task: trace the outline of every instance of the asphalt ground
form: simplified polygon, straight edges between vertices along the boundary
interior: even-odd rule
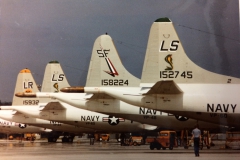
[[[122,146],[114,140],[107,142],[96,142],[91,146],[88,139],[78,139],[71,143],[63,143],[59,140],[58,142],[54,143],[48,143],[47,140],[37,140],[33,142],[25,141],[20,142],[16,140],[11,141],[9,140],[0,140],[0,159],[3,160],[68,160],[109,160],[107,159],[116,160],[143,160],[141,159],[148,160],[152,159],[177,160],[207,159],[210,160],[227,160],[225,159],[234,160],[239,160],[240,156],[240,150],[224,149],[222,144],[218,144],[215,146],[208,149],[205,146],[200,152],[200,157],[195,157],[193,151],[193,147],[189,147],[189,149],[185,149],[182,147],[175,148],[172,150],[150,150],[149,145],[133,146]]]

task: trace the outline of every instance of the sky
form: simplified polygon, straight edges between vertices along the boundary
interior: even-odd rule
[[[139,78],[141,77],[142,68],[145,55],[149,32],[152,23],[157,19],[161,17],[167,17],[172,20],[185,50],[190,59],[201,67],[214,72],[240,78],[239,29],[239,0],[233,0],[140,0],[33,0],[0,0],[0,100],[3,102],[8,101],[12,101],[17,76],[20,70],[26,68],[30,69],[37,84],[41,84],[45,68],[48,62],[55,60],[59,61],[71,86],[85,85],[89,62],[92,52],[93,43],[98,36],[107,33],[112,37],[124,66],[134,75]]]

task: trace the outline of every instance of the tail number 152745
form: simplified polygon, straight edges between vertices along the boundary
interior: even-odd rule
[[[160,71],[160,78],[178,78],[179,76],[183,78],[187,78],[189,79],[193,78],[193,74],[192,71],[182,71],[184,72],[176,71]]]

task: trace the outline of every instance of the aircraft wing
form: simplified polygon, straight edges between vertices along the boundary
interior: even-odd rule
[[[14,110],[12,111],[12,115],[18,115],[23,114],[21,112]]]
[[[175,82],[171,80],[166,80],[168,81],[157,81],[159,82],[155,83],[154,87],[153,85],[150,90],[146,93],[143,95],[156,94],[178,94],[183,93],[182,91]]]
[[[61,103],[57,102],[50,102],[44,107],[43,107],[42,111],[51,110],[65,110],[66,109]]]
[[[106,94],[102,93],[98,93],[96,94],[92,94],[92,96],[86,99],[88,100],[101,99],[116,99]]]

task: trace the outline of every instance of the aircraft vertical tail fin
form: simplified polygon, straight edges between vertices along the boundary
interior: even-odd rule
[[[89,87],[94,86],[98,87],[99,86],[107,86],[111,87],[126,86],[132,87],[130,86],[139,86],[140,82],[140,80],[128,72],[123,65],[121,61],[119,56],[112,39],[109,35],[100,35],[95,41],[93,48],[87,77],[86,84]]]
[[[38,92],[39,90],[33,77],[30,70],[28,69],[24,69],[20,71],[17,77],[17,79],[14,94],[12,104],[13,106],[18,105],[37,105],[39,103],[39,99],[37,98],[22,98],[15,96],[15,93],[23,92],[32,93]]]
[[[58,61],[51,61],[46,65],[45,72],[43,80],[42,87],[41,91],[44,92],[59,92],[61,88],[68,87],[70,86],[68,82],[60,64]]]
[[[240,79],[228,76],[222,75],[208,71],[198,66],[188,58],[186,54],[179,38],[171,20],[167,18],[158,18],[152,25],[150,31],[146,54],[142,73],[141,82],[141,87],[149,83],[155,83],[161,80],[172,80],[177,83],[240,83]]]
[[[59,92],[61,88],[68,87],[70,86],[67,80],[59,62],[55,61],[50,61],[47,65],[45,69],[44,77],[43,79],[41,92]],[[28,92],[29,93],[34,93],[39,92],[39,90],[35,82],[29,69],[24,69],[20,71],[20,72],[17,79],[15,91],[14,93]],[[22,98],[16,97],[15,94],[14,94],[13,101],[12,105],[37,105],[40,103],[47,103],[51,101],[53,101],[49,98]]]

